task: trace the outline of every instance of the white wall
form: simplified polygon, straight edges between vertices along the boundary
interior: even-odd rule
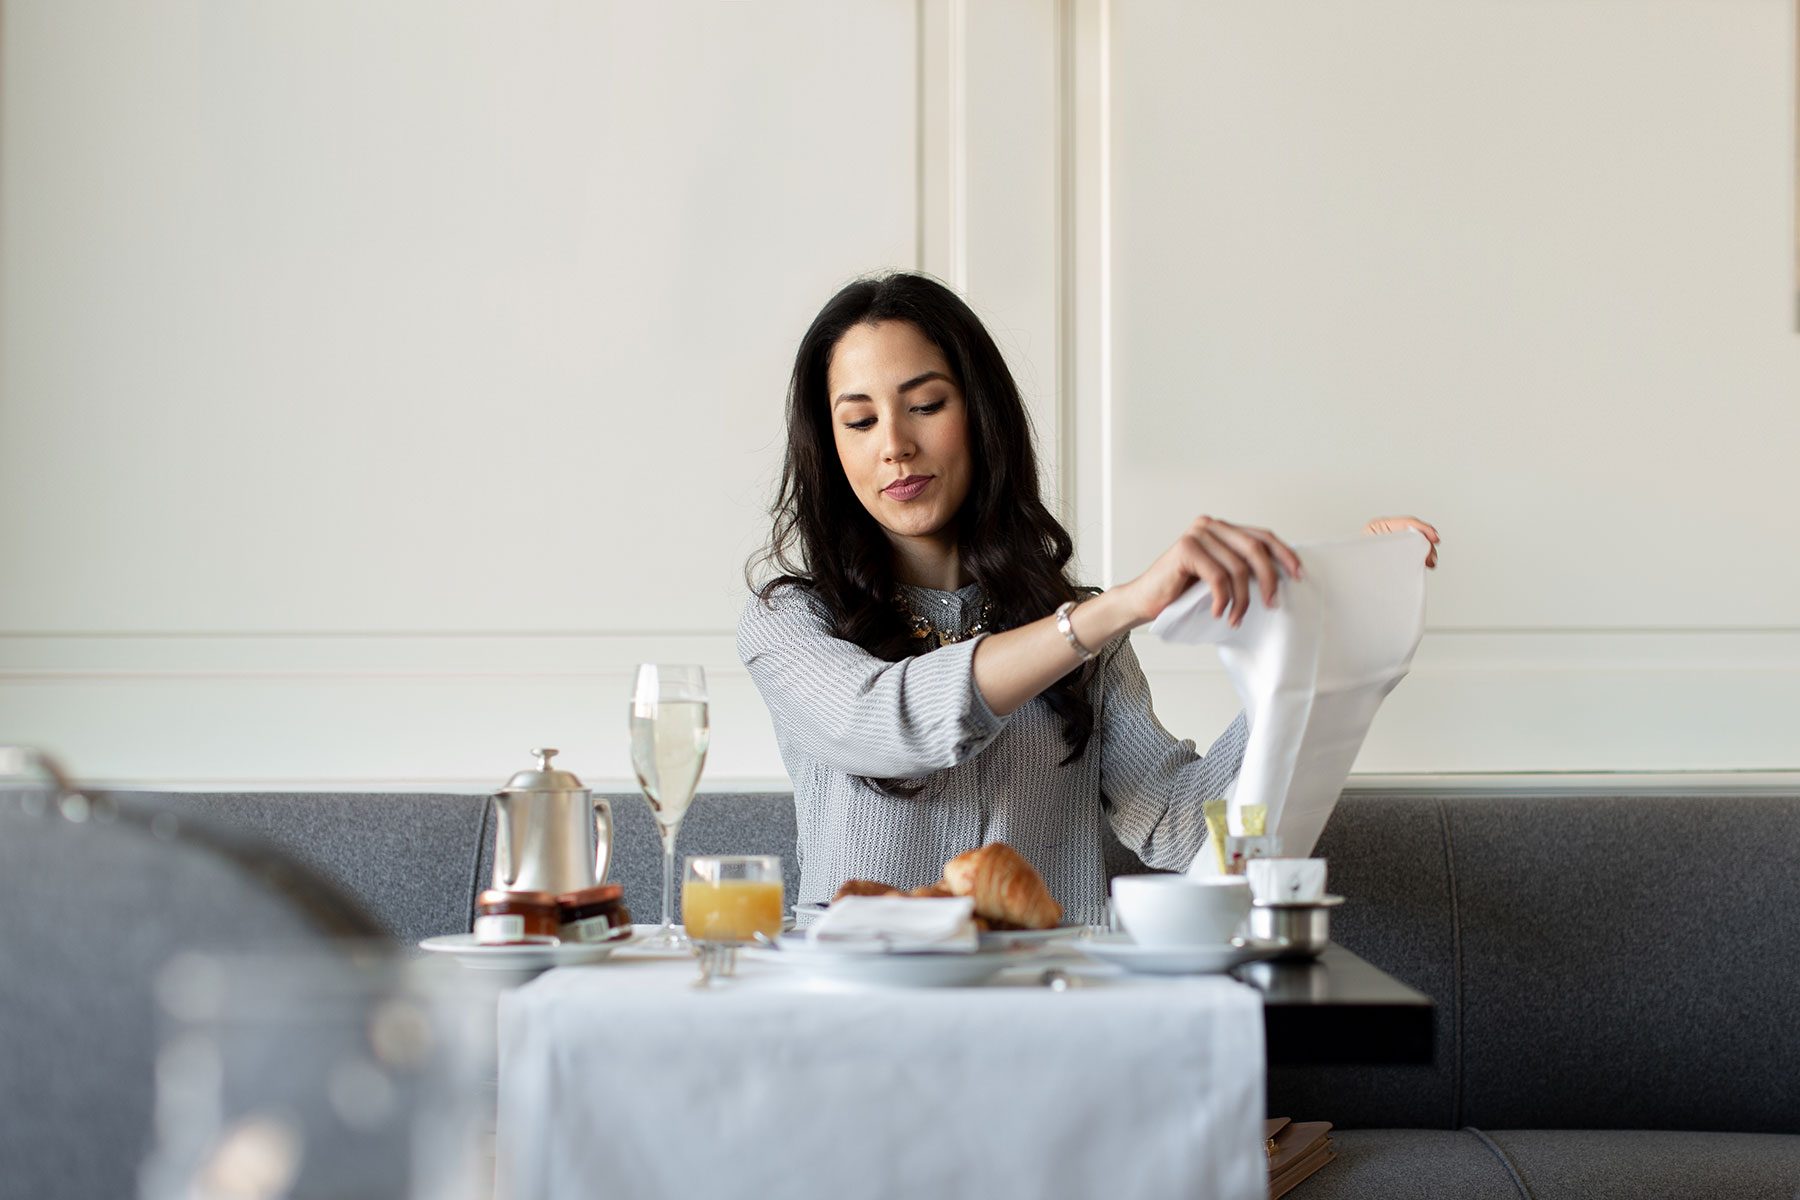
[[[1379,512],[1419,511],[1445,532],[1427,641],[1358,763],[1369,773],[1800,769],[1800,569],[1792,463],[1800,438],[1800,337],[1793,328],[1794,31],[1790,0],[1308,0],[1296,3],[1002,0],[638,4],[9,2],[0,32],[0,739],[47,743],[88,779],[188,786],[493,786],[545,741],[595,785],[626,780],[622,698],[632,664],[647,657],[705,662],[716,698],[709,789],[781,779],[766,718],[730,647],[743,559],[764,533],[789,356],[812,312],[847,277],[878,266],[924,266],[962,286],[998,334],[1030,396],[1047,467],[1093,579],[1128,576],[1199,510],[1254,519],[1301,539],[1337,536]],[[1143,644],[1167,724],[1204,741],[1236,704],[1212,664]]]

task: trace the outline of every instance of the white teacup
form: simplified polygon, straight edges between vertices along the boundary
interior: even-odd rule
[[[1188,946],[1224,944],[1240,931],[1251,910],[1251,892],[1244,876],[1196,877],[1152,874],[1123,876],[1112,879],[1111,890],[1115,913],[1134,941],[1143,946]]]
[[[1327,873],[1327,860],[1320,858],[1266,858],[1249,861],[1246,865],[1246,875],[1256,901],[1264,903],[1296,903],[1315,902],[1324,897]]]

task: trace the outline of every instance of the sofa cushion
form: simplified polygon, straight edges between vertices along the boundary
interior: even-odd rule
[[[1295,1200],[1440,1200],[1448,1196],[1463,1200],[1519,1200],[1520,1193],[1506,1165],[1480,1137],[1469,1131],[1402,1129],[1333,1130],[1331,1137],[1336,1158],[1294,1189]]]
[[[1741,1200],[1792,1200],[1800,1191],[1800,1136],[1703,1132],[1558,1130],[1486,1131],[1470,1128],[1458,1131],[1395,1129],[1335,1130],[1331,1136],[1337,1158],[1299,1186],[1294,1195],[1301,1200],[1431,1200],[1451,1196],[1467,1200],[1681,1200],[1718,1196]]]
[[[1538,1200],[1682,1200],[1695,1197],[1728,1197],[1732,1200],[1791,1200],[1800,1193],[1800,1135],[1618,1130],[1491,1131],[1488,1136],[1515,1168],[1526,1195]]]
[[[492,838],[487,795],[430,794],[182,793],[120,792],[109,795],[123,804],[200,816],[212,824],[261,840],[309,865],[356,896],[385,931],[407,947],[428,936],[470,930],[475,893],[492,871],[481,872],[477,861],[485,844],[491,862]]]
[[[1800,947],[1800,873],[1787,864],[1800,835],[1800,799],[1778,796],[1514,797],[1448,798],[1459,934],[1462,1123],[1492,1128],[1665,1129],[1800,1133],[1800,990],[1795,973]]]

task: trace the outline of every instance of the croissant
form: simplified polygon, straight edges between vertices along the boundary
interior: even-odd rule
[[[915,898],[950,898],[955,895],[943,881],[939,880],[927,885],[911,890],[908,895]]]
[[[1002,921],[1027,929],[1044,929],[1056,926],[1062,919],[1062,909],[1031,864],[1011,846],[997,842],[959,855],[944,865],[944,881],[954,894],[973,897],[976,913],[992,920]]]
[[[904,895],[899,889],[885,883],[851,878],[844,883],[833,897],[833,902],[849,896],[875,896]]]

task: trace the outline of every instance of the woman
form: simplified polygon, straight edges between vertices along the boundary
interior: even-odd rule
[[[1242,713],[1203,756],[1162,729],[1126,632],[1149,621],[1197,580],[1212,586],[1213,611],[1241,622],[1255,587],[1273,605],[1282,572],[1301,574],[1298,556],[1270,531],[1201,516],[1137,578],[1099,593],[1078,588],[1066,573],[1072,540],[1042,503],[1028,417],[998,348],[970,309],[943,285],[919,275],[897,274],[851,283],[828,302],[803,338],[791,376],[786,459],[764,560],[778,572],[748,600],[739,625],[738,651],[768,706],[796,796],[801,903],[826,902],[846,878],[874,879],[908,889],[935,881],[950,856],[993,841],[1008,841],[1034,864],[1072,922],[1104,921],[1106,889],[1100,821],[1150,866],[1180,869],[1190,865],[1206,837],[1201,802],[1224,794],[1240,766],[1247,731]],[[1418,527],[1436,546],[1436,531],[1407,517],[1370,522],[1370,529]]]

